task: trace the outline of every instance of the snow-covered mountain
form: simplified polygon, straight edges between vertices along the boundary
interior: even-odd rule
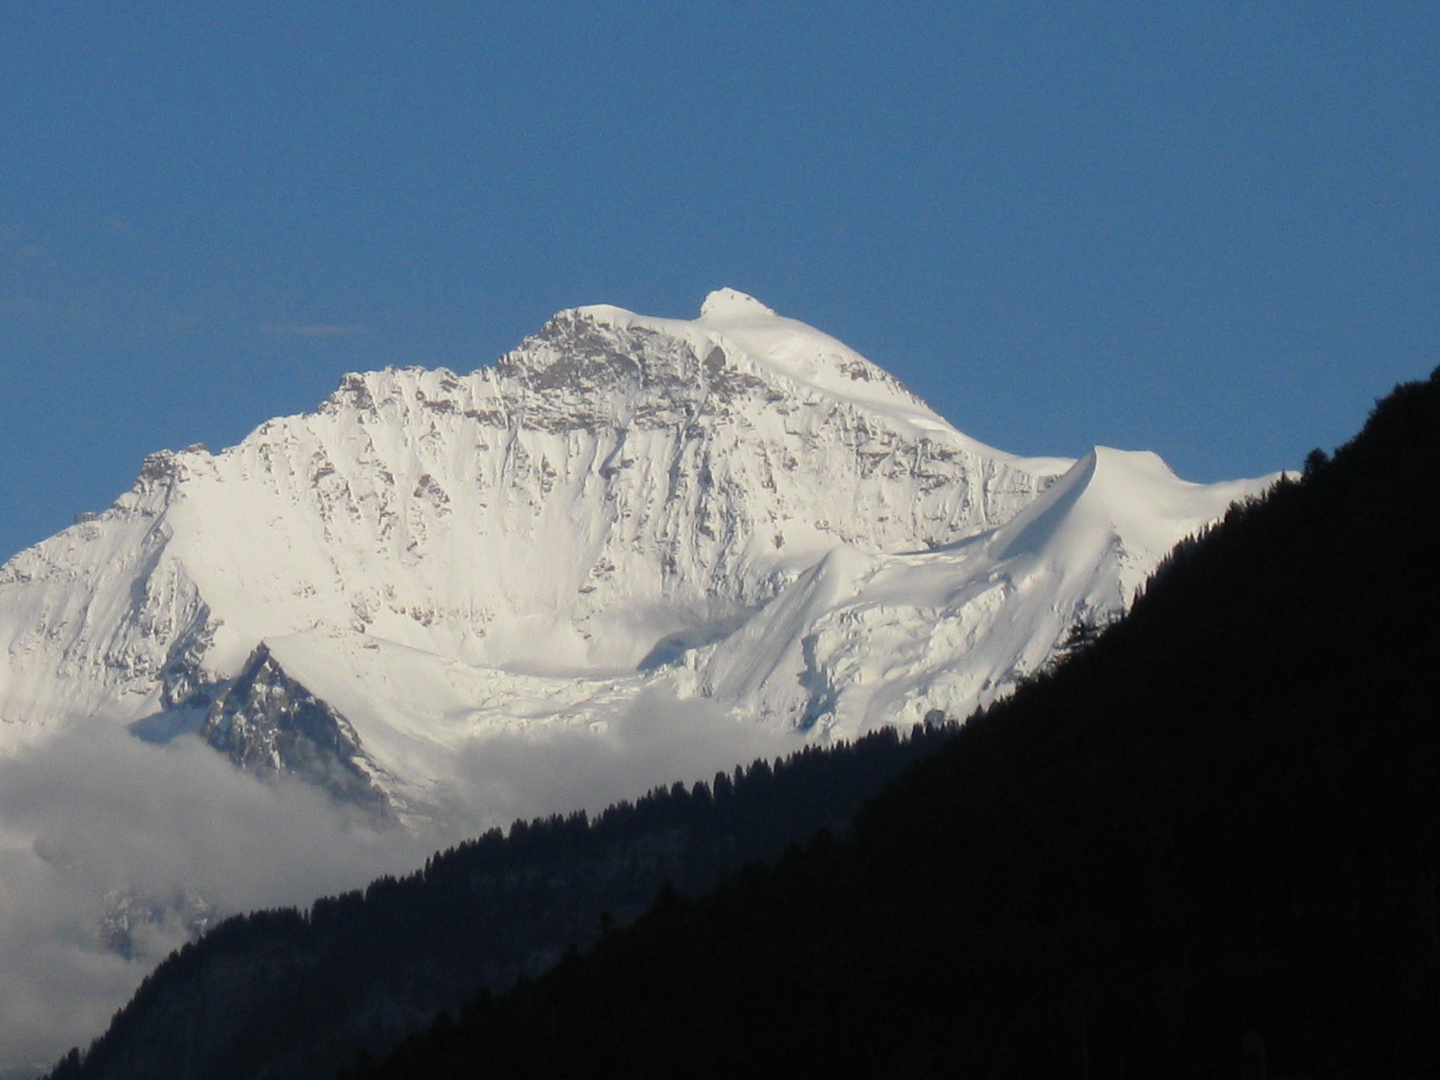
[[[198,447],[152,455],[120,500],[0,566],[0,1053],[0,1069],[91,1038],[155,962],[216,914],[299,903],[415,866],[431,850],[519,816],[597,807],[673,780],[710,778],[716,769],[941,711],[962,717],[1047,661],[1073,624],[1119,613],[1166,550],[1266,481],[1200,486],[1179,481],[1154,455],[1098,449],[1080,460],[1019,458],[966,439],[890,376],[830,337],[724,289],[691,321],[646,318],[609,306],[563,312],[494,366],[465,375],[408,368],[350,376],[313,414],[272,420],[218,455]]]
[[[315,413],[269,421],[234,448],[155,453],[113,507],[10,559],[0,574],[0,755],[78,721],[124,724],[152,741],[195,730],[252,772],[301,774],[344,796],[421,813],[455,776],[456,749],[497,733],[604,732],[644,693],[705,699],[732,714],[738,738],[755,725],[818,740],[919,720],[934,708],[962,716],[1046,661],[1073,622],[1118,613],[1166,550],[1264,481],[1202,486],[1181,482],[1153,455],[1098,449],[1080,460],[1019,458],[968,440],[889,375],[837,341],[729,289],[711,294],[696,321],[647,318],[610,306],[564,311],[495,365],[466,375],[410,368],[348,376]]]

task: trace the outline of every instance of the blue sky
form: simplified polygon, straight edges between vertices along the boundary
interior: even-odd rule
[[[1297,466],[1308,449],[1345,440],[1395,381],[1426,376],[1440,360],[1440,13],[1424,3],[649,4],[92,3],[7,4],[0,16],[0,559],[107,504],[130,484],[146,452],[200,442],[219,450],[271,416],[313,409],[346,371],[413,362],[467,371],[492,361],[560,308],[605,301],[650,314],[692,317],[709,289],[730,284],[835,335],[897,374],[967,434],[1013,452],[1078,455],[1095,443],[1159,451],[1182,476],[1203,481]]]

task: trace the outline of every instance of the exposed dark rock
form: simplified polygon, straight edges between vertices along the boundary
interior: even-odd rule
[[[263,643],[252,654],[239,677],[216,699],[199,731],[202,737],[239,767],[266,780],[295,775],[327,791],[337,799],[382,816],[391,815],[390,800],[374,780],[379,771],[364,752],[357,734],[343,715],[286,674]]]
[[[190,628],[178,636],[170,647],[165,664],[161,671],[161,703],[164,709],[197,708],[209,705],[214,699],[218,688],[201,674],[200,663],[212,645],[215,627],[208,608],[202,604]]]

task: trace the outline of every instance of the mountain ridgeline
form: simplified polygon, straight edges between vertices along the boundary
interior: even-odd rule
[[[499,999],[483,995],[381,1064],[358,1063],[350,1080],[408,1077],[914,1076],[932,1075],[1401,1077],[1440,1075],[1440,543],[1440,371],[1381,400],[1363,432],[1331,458],[1312,453],[1303,480],[1286,480],[1171,556],[1127,618],[965,725],[951,741],[864,808],[847,838],[820,838],[768,869],[752,868],[700,901],[668,894],[640,921]]]

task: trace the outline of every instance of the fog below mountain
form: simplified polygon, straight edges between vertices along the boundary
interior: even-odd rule
[[[790,753],[800,742],[753,725],[737,737],[734,722],[704,702],[668,700],[654,694],[640,699],[600,737],[563,731],[541,740],[499,735],[466,748],[457,766],[465,782],[439,794],[444,817],[419,832],[377,825],[298,779],[264,783],[236,769],[196,737],[182,737],[160,746],[137,739],[115,724],[72,725],[52,740],[0,762],[0,999],[0,1067],[46,1066],[68,1046],[88,1044],[158,960],[187,940],[200,920],[260,908],[307,904],[313,898],[362,886],[377,875],[413,871],[433,851],[513,820],[581,809],[593,812],[664,782],[707,779],[741,761]]]

